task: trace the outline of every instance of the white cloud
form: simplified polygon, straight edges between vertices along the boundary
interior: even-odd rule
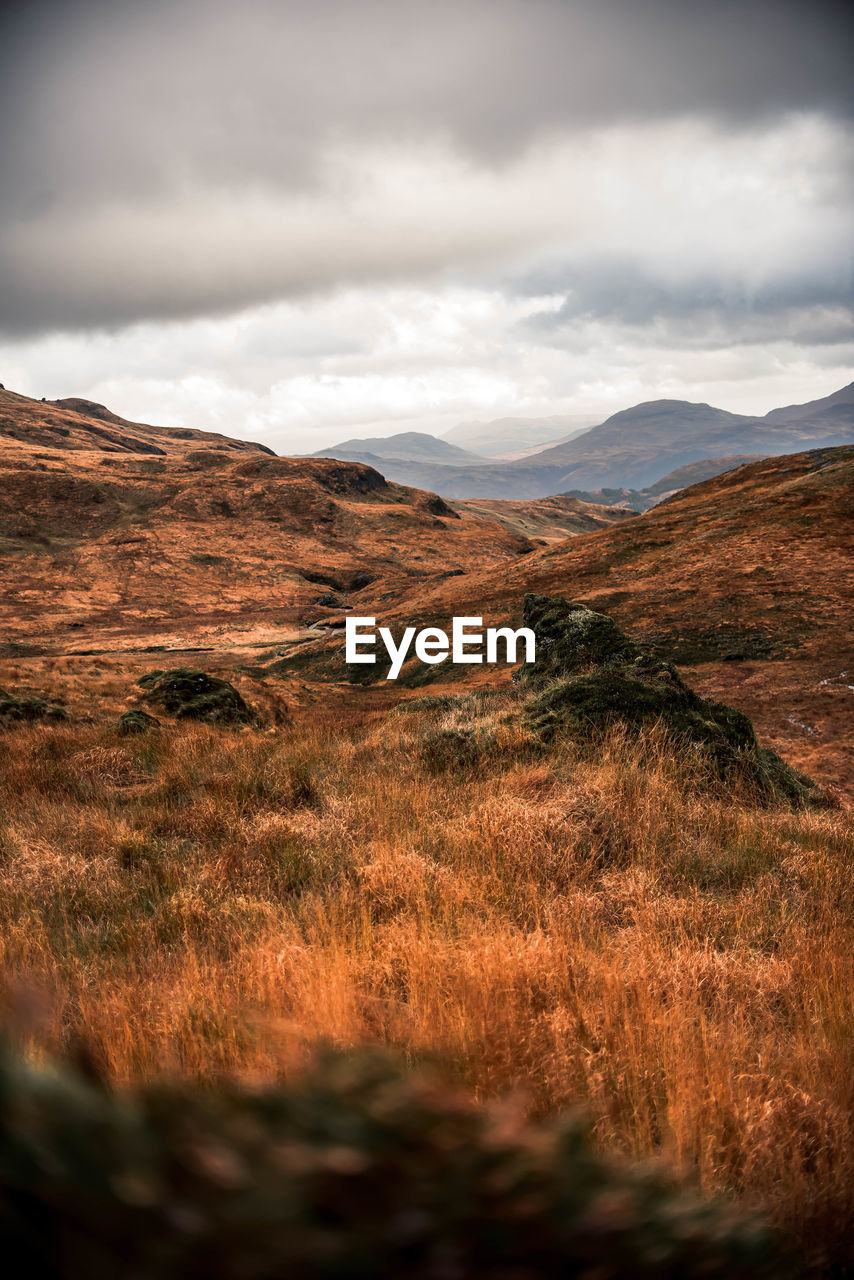
[[[443,290],[389,289],[352,290],[337,297],[256,309],[231,318],[134,327],[112,336],[58,336],[0,350],[5,385],[39,396],[81,395],[102,402],[131,419],[215,430],[264,441],[279,452],[308,452],[354,435],[381,435],[409,429],[440,431],[463,419],[520,415],[583,414],[593,421],[629,404],[662,396],[708,401],[736,411],[755,412],[824,395],[851,379],[854,341],[809,352],[781,334],[766,331],[766,341],[727,345],[688,345],[666,325],[649,327],[591,320],[577,326],[565,343],[530,330],[523,322],[532,308],[555,308],[561,298],[520,298],[495,291],[447,287]],[[305,335],[334,335],[329,351],[306,349]]]

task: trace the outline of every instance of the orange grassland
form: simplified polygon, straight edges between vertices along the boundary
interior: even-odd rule
[[[702,1187],[759,1207],[788,1230],[837,1256],[854,1228],[854,886],[850,811],[765,810],[738,784],[710,787],[687,758],[676,759],[654,735],[632,743],[617,734],[593,750],[565,738],[544,749],[528,737],[508,688],[393,712],[309,713],[272,731],[173,726],[142,738],[120,739],[102,724],[12,728],[4,737],[0,768],[0,962],[16,1034],[35,1052],[85,1052],[117,1081],[172,1073],[204,1080],[222,1074],[255,1080],[292,1074],[317,1044],[391,1046],[412,1063],[429,1057],[480,1100],[516,1090],[535,1114],[580,1107],[591,1116],[598,1142],[636,1157],[657,1157]],[[484,745],[475,769],[445,761],[430,748],[436,726],[475,725]]]

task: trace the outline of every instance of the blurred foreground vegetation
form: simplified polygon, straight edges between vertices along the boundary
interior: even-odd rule
[[[508,688],[414,698],[386,714],[312,713],[237,726],[196,671],[167,672],[217,723],[190,720],[161,698],[157,718],[130,711],[118,722],[10,720],[0,742],[0,977],[20,1064],[3,1068],[3,1195],[6,1225],[45,1275],[337,1276],[738,1275],[780,1265],[752,1226],[736,1226],[607,1161],[655,1162],[678,1182],[763,1216],[816,1276],[852,1274],[854,1258],[854,837],[851,814],[759,745],[745,716],[694,696],[672,667],[644,656],[603,617],[564,602],[527,598],[546,664]],[[305,1071],[320,1045],[348,1052],[395,1051],[414,1073],[429,1060],[443,1083],[436,1090],[350,1057]],[[500,1140],[489,1107],[511,1095],[534,1124]],[[80,1045],[101,1089],[71,1075],[37,1075],[33,1063],[80,1058]],[[590,1135],[551,1126],[565,1113],[586,1115]]]
[[[488,1278],[563,1277],[775,1277],[788,1273],[766,1230],[717,1206],[688,1199],[651,1175],[616,1167],[595,1154],[578,1123],[532,1127],[507,1109],[485,1111],[371,1058],[326,1057],[290,1087],[259,1090],[175,1086],[114,1093],[70,1070],[38,1070],[4,1058],[0,1072],[0,1234],[6,1255],[27,1258],[26,1274],[38,1280],[93,1280],[118,1276],[142,1280],[267,1280],[272,1277],[361,1277]]]

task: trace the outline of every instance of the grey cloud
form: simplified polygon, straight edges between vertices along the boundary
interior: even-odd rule
[[[332,252],[326,270],[300,264],[263,272],[250,247],[198,248],[196,230],[204,237],[205,211],[226,194],[321,193],[329,180],[323,160],[329,145],[446,142],[486,165],[501,166],[532,141],[562,130],[696,113],[734,127],[787,112],[809,110],[848,119],[854,111],[854,78],[850,74],[854,21],[848,5],[787,0],[408,0],[151,0],[146,5],[114,0],[38,0],[5,8],[0,40],[0,295],[0,323],[8,332],[125,323],[138,318],[197,314],[240,306],[354,277]],[[161,211],[175,207],[174,222],[137,239],[127,230],[123,263],[103,230],[114,210]],[[443,266],[429,247],[421,254],[417,245],[384,267],[381,244],[368,255],[365,278]],[[196,227],[182,217],[184,207],[196,209]]]
[[[562,306],[533,313],[521,326],[560,345],[561,335],[594,322],[641,328],[666,327],[669,341],[676,346],[713,346],[776,340],[783,337],[795,342],[821,345],[849,342],[854,338],[854,267],[851,262],[815,266],[802,276],[782,271],[770,281],[752,284],[742,276],[729,279],[697,273],[666,279],[628,259],[615,258],[568,267],[542,269],[515,283],[516,290],[533,296],[566,293]]]
[[[544,130],[613,120],[694,112],[739,121],[785,110],[819,110],[849,116],[854,108],[854,84],[850,75],[854,22],[849,6],[819,0],[722,0],[288,0],[151,0],[145,5],[100,0],[40,0],[18,8],[8,5],[2,45],[3,150],[31,180],[26,198],[37,203],[69,188],[81,199],[88,190],[150,192],[202,176],[208,182],[257,181],[288,185],[309,180],[314,144],[329,133],[376,135],[449,134],[477,153],[498,158]]]

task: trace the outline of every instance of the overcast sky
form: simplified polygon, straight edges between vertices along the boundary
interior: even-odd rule
[[[86,396],[134,419],[212,429],[264,441],[280,452],[317,449],[347,436],[448,428],[461,420],[570,414],[590,423],[640,400],[675,396],[751,413],[823,395],[854,379],[854,24],[848,6],[787,0],[139,0],[39,0],[3,8],[0,48],[0,382],[36,397]]]

